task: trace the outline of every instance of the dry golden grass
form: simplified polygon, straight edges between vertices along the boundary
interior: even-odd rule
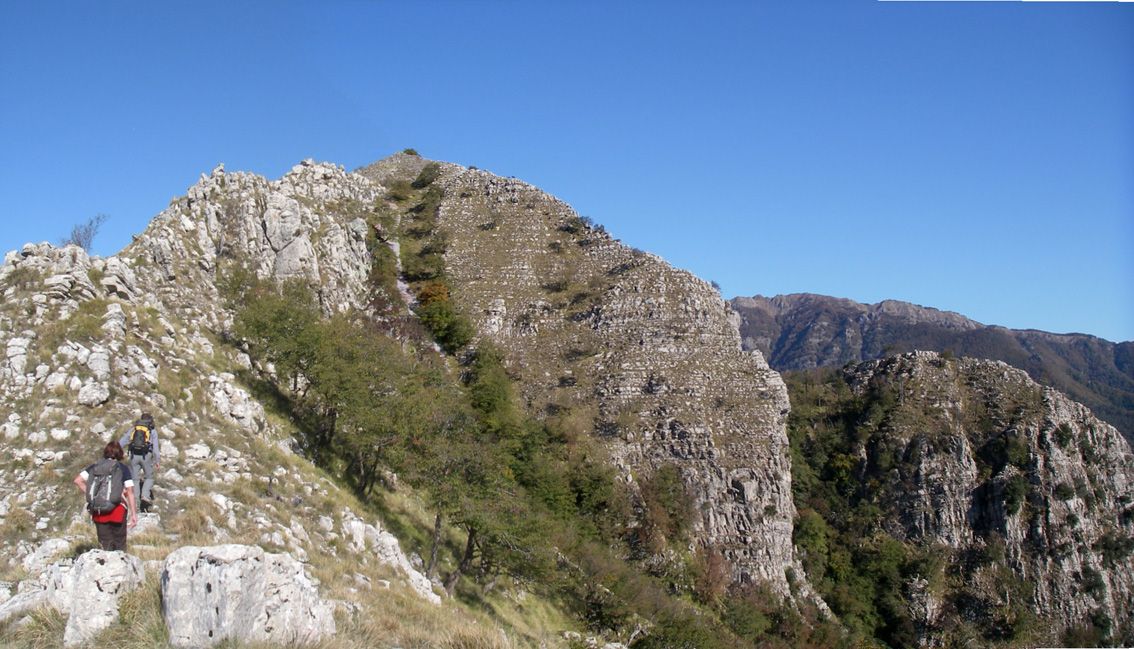
[[[142,586],[124,596],[120,602],[120,614],[118,622],[107,629],[98,637],[95,646],[118,649],[134,649],[165,648],[170,646],[161,607],[160,574],[147,575],[146,580]]]
[[[56,647],[62,647],[63,636],[67,618],[50,607],[44,607],[33,612],[22,620],[13,621],[5,625],[0,625],[0,647],[7,649],[52,649]]]

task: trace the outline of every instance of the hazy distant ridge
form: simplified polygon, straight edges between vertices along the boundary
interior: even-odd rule
[[[1086,334],[1056,334],[1034,330],[1016,330],[982,324],[955,313],[892,300],[866,305],[849,299],[809,294],[772,296],[736,297],[729,302],[742,318],[740,328],[745,348],[760,350],[774,369],[783,371],[842,365],[850,362],[877,359],[890,353],[920,350],[951,352],[955,355],[1004,361],[1029,373],[1038,382],[1058,388],[1092,409],[1096,415],[1120,429],[1128,439],[1134,439],[1134,342],[1114,343]]]

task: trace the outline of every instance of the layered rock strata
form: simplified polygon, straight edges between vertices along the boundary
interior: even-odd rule
[[[509,370],[517,377],[531,413],[574,411],[591,413],[594,433],[602,438],[626,481],[641,480],[668,464],[677,467],[695,504],[697,543],[724,552],[737,580],[764,580],[786,595],[789,590],[784,571],[795,565],[791,537],[794,509],[790,491],[791,465],[785,429],[788,400],[783,382],[758,353],[742,352],[738,330],[717,290],[692,274],[671,267],[657,256],[626,246],[555,198],[527,184],[474,169],[446,165],[441,181],[445,190],[437,220],[451,242],[445,254],[446,273],[457,304],[473,319],[479,332],[506,351]]]

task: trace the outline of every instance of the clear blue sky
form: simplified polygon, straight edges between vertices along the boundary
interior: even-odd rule
[[[275,178],[306,157],[353,169],[411,146],[423,155],[521,178],[563,199],[623,240],[721,285],[724,296],[810,292],[873,302],[891,298],[961,313],[986,324],[1092,334],[1114,341],[1134,339],[1134,3],[822,2],[397,1],[71,2],[0,0],[0,251],[32,241],[58,242],[74,225],[102,212],[109,215],[93,252],[113,255],[170,202],[218,163]]]

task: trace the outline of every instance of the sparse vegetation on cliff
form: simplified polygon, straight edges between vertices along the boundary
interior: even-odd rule
[[[879,639],[891,647],[914,646],[926,637],[939,638],[946,646],[971,640],[991,646],[1013,647],[1060,641],[1061,627],[1037,616],[1032,584],[1006,567],[1007,556],[1016,564],[1044,566],[1036,540],[1006,548],[1005,540],[1037,524],[1033,521],[1065,516],[1071,525],[1082,523],[1065,512],[1078,490],[1064,478],[1049,477],[1050,465],[1037,459],[1047,434],[1069,442],[1076,434],[1070,423],[1053,424],[1043,393],[1026,379],[996,376],[997,366],[928,355],[907,356],[845,369],[787,373],[793,407],[788,423],[793,455],[793,490],[798,511],[794,533],[808,576],[840,619],[857,637]],[[1095,643],[1134,632],[1090,623],[1073,631],[1075,638],[1093,637]],[[1082,561],[1106,563],[1099,551],[1114,534],[1107,531]],[[919,607],[920,597],[957,613],[948,618]],[[1080,583],[1081,592],[1101,594],[1104,586],[1096,579]],[[1081,605],[1106,613],[1092,598]],[[1051,496],[1038,490],[1046,482]]]

